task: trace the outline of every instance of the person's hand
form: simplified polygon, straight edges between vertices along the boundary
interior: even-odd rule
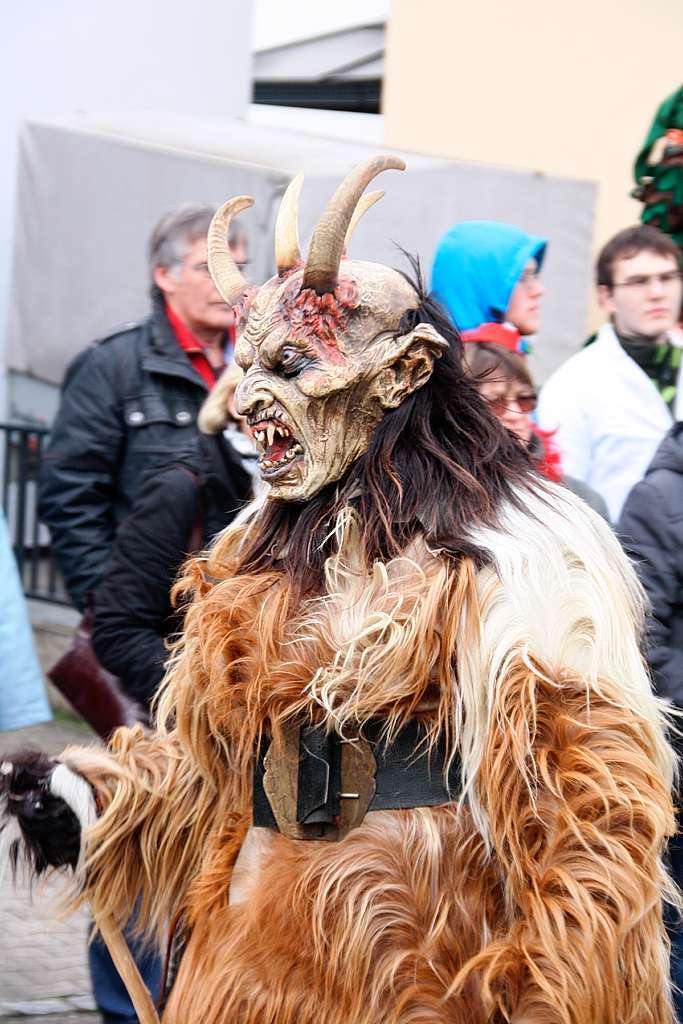
[[[29,862],[34,872],[39,874],[49,867],[76,866],[80,852],[81,828],[77,816],[66,801],[56,794],[51,787],[52,776],[61,763],[37,752],[23,752],[6,759],[0,759],[0,849],[5,847],[14,868],[23,859]]]

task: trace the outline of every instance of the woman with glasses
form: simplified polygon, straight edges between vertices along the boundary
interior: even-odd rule
[[[431,284],[434,297],[444,305],[451,319],[462,333],[467,363],[482,395],[488,400],[495,415],[526,446],[541,472],[554,481],[563,482],[607,518],[604,502],[591,488],[563,475],[558,449],[552,442],[552,434],[540,431],[531,418],[536,406],[536,390],[524,358],[529,346],[524,337],[538,332],[544,288],[539,278],[548,240],[529,235],[516,226],[490,221],[468,221],[456,224],[446,232],[437,245],[432,268]]]
[[[536,390],[523,350],[524,344],[518,332],[508,324],[488,323],[462,334],[465,345],[465,360],[480,393],[486,400],[494,414],[509,431],[514,434],[527,449],[538,470],[549,479],[562,483],[584,500],[607,520],[607,508],[603,499],[586,484],[563,473],[560,453],[553,441],[553,433],[541,430],[534,421],[533,414],[537,404]]]

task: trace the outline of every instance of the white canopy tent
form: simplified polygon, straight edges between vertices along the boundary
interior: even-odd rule
[[[305,244],[328,197],[347,170],[378,151],[375,145],[329,138],[237,120],[206,121],[188,116],[126,113],[68,115],[27,121],[21,136],[18,199],[10,304],[9,349],[14,414],[50,421],[56,400],[49,395],[61,381],[68,361],[93,339],[123,323],[144,316],[148,310],[146,244],[153,225],[164,211],[190,199],[217,203],[234,194],[251,194],[256,206],[242,216],[251,246],[251,276],[261,282],[273,270],[272,237],[279,199],[290,178],[301,168],[307,173],[301,200],[300,233]],[[535,368],[541,379],[581,343],[585,330],[595,189],[592,183],[404,153],[407,173],[387,172],[378,183],[387,190],[385,198],[360,222],[351,250],[362,258],[406,266],[397,244],[419,256],[428,274],[435,244],[446,229],[459,219],[499,219],[551,238],[544,273],[547,286],[542,333],[536,345]],[[52,386],[28,388],[30,379]]]

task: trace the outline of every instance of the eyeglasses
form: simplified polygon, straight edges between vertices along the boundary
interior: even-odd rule
[[[646,290],[652,285],[657,283],[664,287],[671,287],[680,282],[683,278],[683,274],[679,271],[672,271],[663,273],[648,275],[636,275],[621,282],[616,282],[611,286],[614,288],[627,288],[633,291]]]
[[[485,398],[495,416],[501,417],[508,411],[516,412],[518,411],[524,414],[528,414],[534,411],[537,405],[537,395],[533,392],[529,392],[516,395],[507,395],[488,398]]]
[[[191,269],[205,276],[210,276],[210,270],[207,262],[202,262],[200,263],[191,265]],[[236,265],[239,270],[243,270],[250,266],[250,261],[237,262]]]

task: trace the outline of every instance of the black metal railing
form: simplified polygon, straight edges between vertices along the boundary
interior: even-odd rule
[[[69,601],[58,569],[51,552],[48,529],[38,520],[38,479],[43,452],[49,432],[48,428],[42,426],[0,422],[0,472],[2,508],[7,520],[13,548],[26,597],[68,605]]]

